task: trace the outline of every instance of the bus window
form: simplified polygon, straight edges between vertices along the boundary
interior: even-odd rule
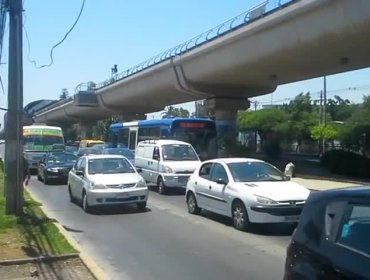
[[[129,128],[124,128],[120,129],[118,137],[118,142],[124,144],[127,148],[129,145]]]
[[[135,131],[130,131],[129,136],[129,146],[128,146],[130,150],[135,150],[136,144],[136,140],[137,132]]]

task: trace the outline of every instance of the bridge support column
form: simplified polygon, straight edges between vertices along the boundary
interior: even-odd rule
[[[93,138],[93,128],[95,124],[96,126],[96,122],[83,122],[79,124],[79,127],[77,131],[77,138],[81,140],[82,139],[89,139]]]
[[[232,98],[234,99],[226,98],[213,98],[205,101],[205,106],[213,111],[213,115],[215,119],[216,124],[218,133],[218,143],[219,147],[224,147],[229,145],[233,145],[236,143],[237,131],[236,129],[237,113],[240,110],[245,110],[250,107],[250,103],[248,99],[242,98]]]

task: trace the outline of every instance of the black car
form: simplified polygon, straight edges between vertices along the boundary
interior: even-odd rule
[[[68,174],[76,162],[77,161],[77,157],[75,154],[66,152],[48,152],[40,162],[38,169],[38,176],[37,174],[38,179],[43,181],[46,185],[51,181],[61,181],[66,183],[68,178]]]
[[[338,279],[342,280],[346,279],[370,279],[370,187],[351,187],[353,188],[340,189],[311,193],[302,212],[298,226],[295,231],[287,251],[287,256],[285,266],[285,280],[310,279]]]

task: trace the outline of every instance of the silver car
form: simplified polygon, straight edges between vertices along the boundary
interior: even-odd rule
[[[94,206],[98,206],[112,204],[136,204],[139,209],[145,209],[148,197],[148,188],[145,181],[139,173],[137,169],[133,166],[127,158],[119,155],[88,155],[80,157],[73,169],[69,172],[68,179],[68,189],[71,202],[78,200],[82,202],[82,206],[85,212],[89,212]]]

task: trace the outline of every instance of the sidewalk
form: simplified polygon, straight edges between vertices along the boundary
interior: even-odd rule
[[[298,177],[296,177],[292,178],[292,181],[296,182],[312,190],[315,190],[320,191],[332,189],[349,187],[358,186],[362,186],[366,185],[370,186],[370,182],[360,181],[353,181],[349,179],[347,180],[343,179],[339,180],[334,178],[330,178],[318,177],[314,178],[314,177],[309,178],[301,177],[298,174]]]

